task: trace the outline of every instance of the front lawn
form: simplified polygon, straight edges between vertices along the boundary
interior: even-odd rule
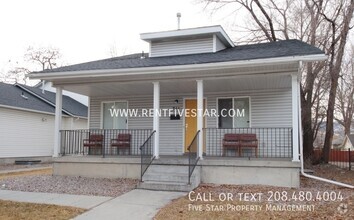
[[[301,178],[301,187],[296,189],[292,188],[279,187],[242,185],[238,186],[234,185],[221,185],[205,184],[200,186],[187,196],[175,200],[159,211],[155,217],[156,220],[173,219],[257,219],[320,219],[354,219],[354,190],[336,186],[307,178]],[[345,171],[329,165],[314,166],[314,175],[317,175],[345,182],[350,184],[354,184],[354,171]]]
[[[39,204],[19,202],[16,202],[0,200],[0,219],[5,220],[33,220],[44,219],[48,220],[53,219],[58,220],[71,219],[86,211],[85,209],[53,205]]]

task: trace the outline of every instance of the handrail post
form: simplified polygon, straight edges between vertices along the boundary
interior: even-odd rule
[[[349,153],[348,158],[349,166],[349,170],[351,170],[351,150],[352,149],[348,148],[348,155]]]
[[[105,158],[105,152],[106,138],[106,129],[104,129],[103,132],[103,136],[102,151],[102,157]]]
[[[155,158],[155,157],[152,152],[152,146],[151,142],[154,135],[156,131],[154,130],[149,136],[146,140],[141,146],[139,149],[140,149],[141,163],[141,181],[143,181],[143,176],[148,168],[151,164]],[[144,156],[148,156],[151,158],[147,158],[150,160],[146,163],[144,161]],[[148,148],[150,145],[150,153]],[[146,150],[146,154],[145,155],[144,150]],[[145,165],[146,167],[143,166]]]
[[[200,157],[199,158],[198,152],[197,153],[196,156],[195,161],[193,164],[192,158],[192,154],[191,149],[194,143],[198,144],[197,145],[197,151],[198,151],[199,147],[199,136],[200,130],[198,130],[193,139],[191,143],[188,148],[187,147],[189,157],[188,160],[188,183],[190,186],[190,180],[193,172],[197,164]]]

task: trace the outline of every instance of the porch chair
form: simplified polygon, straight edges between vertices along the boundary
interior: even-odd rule
[[[117,148],[117,153],[119,156],[119,150],[123,149],[127,149],[130,156],[131,142],[131,134],[118,134],[116,139],[111,139],[111,153],[112,155],[112,150],[113,148]]]
[[[253,148],[255,151],[255,156],[258,157],[258,141],[256,135],[257,134],[246,134],[242,133],[244,134],[225,134],[224,137],[222,144],[223,148],[222,156],[225,156],[228,149],[233,149],[238,152],[238,156],[241,157],[242,149],[243,148]]]
[[[100,150],[100,153],[95,153],[98,154],[102,154],[103,150],[103,145],[104,135],[98,134],[90,134],[88,139],[84,139],[83,142],[83,147],[85,152],[85,148],[88,148],[88,153],[89,155],[93,153],[91,152],[99,152]]]

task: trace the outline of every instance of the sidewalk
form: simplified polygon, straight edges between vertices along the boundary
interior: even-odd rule
[[[159,209],[168,204],[172,200],[182,196],[186,195],[186,193],[176,192],[156,191],[142,190],[136,189],[118,197],[108,201],[90,210],[75,218],[75,220],[90,220],[103,219],[107,220],[111,219],[128,220],[149,220],[153,218]]]
[[[112,199],[112,197],[91,196],[79,195],[60,194],[50,193],[28,192],[15,191],[5,190],[0,190],[0,200],[9,200],[19,202],[41,203],[42,204],[51,204],[63,206],[69,206],[81,208],[86,209],[90,209]]]
[[[186,195],[186,193],[177,192],[153,191],[136,189],[115,198],[109,197],[96,196],[74,195],[50,193],[27,192],[4,190],[0,190],[0,200],[9,200],[19,202],[24,202],[44,204],[50,204],[64,206],[78,207],[79,208],[88,209],[88,211],[76,217],[77,220],[90,220],[103,219],[107,220],[111,219],[130,220],[149,220],[153,218],[160,208],[168,204],[172,200],[180,197]]]

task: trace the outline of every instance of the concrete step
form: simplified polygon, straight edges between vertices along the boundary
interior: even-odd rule
[[[179,156],[181,157],[160,157],[159,159],[155,159],[152,164],[159,165],[157,164],[166,165],[188,165],[189,162],[188,157],[184,156]]]
[[[171,191],[188,192],[194,189],[195,187],[193,184],[189,185],[185,183],[164,182],[150,181],[145,181],[143,182],[139,182],[137,188],[142,189],[152,190],[165,191]]]
[[[188,166],[172,165],[156,165],[152,164],[145,173],[143,177],[143,182],[138,183],[138,188],[143,189],[153,190],[172,191],[181,191],[186,192],[190,191],[195,188],[200,184],[200,168],[196,167],[191,177],[190,184],[188,184]]]
[[[143,181],[166,181],[182,183],[188,183],[188,173],[159,173],[147,172],[149,173],[145,173],[143,177]],[[194,173],[191,177],[191,181],[193,181],[196,179],[196,175]]]
[[[188,166],[180,165],[161,165],[151,164],[146,172],[149,173],[174,173],[187,174],[188,176],[188,171],[189,167]]]

